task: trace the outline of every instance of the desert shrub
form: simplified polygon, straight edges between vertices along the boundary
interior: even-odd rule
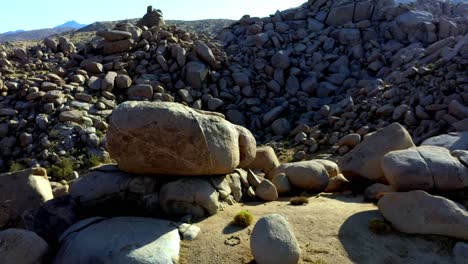
[[[88,155],[88,159],[87,164],[88,162],[89,167],[95,167],[99,165],[104,164],[110,163],[112,162],[110,158],[106,157],[103,157],[91,154],[92,155]]]
[[[74,161],[70,158],[63,158],[58,164],[54,165],[47,169],[47,174],[56,180],[69,180],[73,179],[74,165]]]
[[[250,212],[246,210],[242,210],[234,216],[234,220],[233,222],[234,224],[239,226],[246,227],[252,224],[253,220],[253,216]]]
[[[16,172],[24,169],[24,168],[20,163],[16,162],[15,162],[13,163],[12,163],[9,169],[9,172]]]
[[[300,196],[296,197],[292,197],[290,200],[290,204],[293,205],[298,206],[296,205],[301,205],[308,204],[309,202],[308,198],[304,196]]]
[[[369,228],[371,231],[372,232],[376,234],[382,235],[390,233],[392,230],[391,226],[383,220],[377,218],[373,218],[369,223]]]

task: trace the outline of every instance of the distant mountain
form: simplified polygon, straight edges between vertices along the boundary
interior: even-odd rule
[[[71,21],[69,21],[61,25],[54,27],[55,29],[62,28],[69,28],[78,29],[82,28],[86,26],[85,24],[81,24],[73,20]]]
[[[86,26],[75,21],[69,21],[65,23],[57,26],[53,28],[42,29],[32,30],[27,31],[23,30],[11,31],[0,34],[0,43],[8,41],[12,41],[35,40],[41,40],[52,35],[54,35],[76,30],[82,28]]]
[[[9,31],[1,34],[6,35],[10,35],[18,33],[25,32],[25,30],[18,30],[14,31]]]

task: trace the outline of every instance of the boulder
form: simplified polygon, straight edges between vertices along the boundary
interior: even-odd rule
[[[450,151],[442,147],[428,146],[422,146],[420,147],[407,149],[405,150],[393,151],[385,155],[381,162],[381,165],[386,178],[392,187],[397,191],[420,190],[431,190],[448,191],[462,189],[468,186],[468,168],[461,162],[459,158],[451,155]]]
[[[112,30],[107,30],[103,31],[100,31],[96,32],[96,36],[104,38],[105,40],[110,42],[115,41],[130,39],[132,38],[132,34],[131,33],[126,31]]]
[[[272,182],[275,186],[277,190],[278,194],[280,194],[287,193],[291,191],[291,186],[287,177],[286,174],[282,173],[278,173],[280,174],[277,174],[273,177]]]
[[[180,175],[210,175],[231,173],[235,168],[246,166],[254,160],[256,149],[256,142],[253,136],[247,129],[230,123],[218,114],[195,110],[177,103],[157,102],[125,102],[117,107],[110,117],[107,139],[108,150],[110,154],[117,162],[120,169],[130,173]]]
[[[134,43],[133,39],[123,39],[125,40],[120,40],[111,42],[107,42],[101,43],[103,51],[101,52],[106,55],[110,54],[126,52],[130,50],[132,47]]]
[[[342,192],[349,186],[349,181],[341,174],[338,175],[333,177],[332,176],[329,180],[329,182],[326,188],[323,192],[331,193],[335,193]]]
[[[326,23],[327,25],[332,26],[340,26],[353,21],[353,16],[355,7],[355,3],[350,3],[348,4],[332,6],[327,18]]]
[[[250,240],[250,247],[256,263],[263,264],[295,264],[299,262],[301,251],[291,226],[285,218],[278,214],[270,214],[259,219],[253,228]]]
[[[185,77],[185,81],[188,85],[192,87],[192,88],[199,89],[203,88],[203,84],[206,82],[209,70],[205,64],[199,61],[190,61],[192,62],[187,63],[185,67],[184,66],[183,76]]]
[[[48,244],[35,233],[27,230],[19,229],[9,229],[0,231],[0,263],[5,264],[31,264],[42,263],[43,258],[48,250]]]
[[[433,137],[427,139],[421,143],[422,146],[426,146],[426,145],[443,147],[449,149],[450,151],[457,150],[468,150],[468,132],[451,132],[453,133],[445,134]]]
[[[102,263],[120,263],[135,264],[158,263],[177,263],[179,257],[180,243],[180,239],[178,230],[175,224],[168,221],[156,219],[132,217],[126,217],[108,218],[97,217],[83,220],[75,224],[65,231],[60,240],[61,244],[54,261],[55,264]]]
[[[10,173],[0,174],[0,205],[8,211],[9,221],[14,225],[21,224],[21,217],[24,211],[37,208],[44,202],[53,199],[53,194],[47,175],[46,170],[42,168],[35,168],[31,169]]]
[[[327,186],[329,181],[329,176],[324,166],[320,163],[312,160],[313,161],[305,161],[290,163],[283,164],[275,170],[275,176],[281,173],[285,173],[290,183],[290,184],[298,188],[314,191],[320,192],[324,190]]]
[[[261,147],[257,148],[255,159],[246,167],[249,169],[256,170],[260,170],[264,172],[265,174],[267,179],[272,179],[274,170],[281,165],[272,147],[268,146],[263,146],[265,147]]]
[[[216,214],[220,205],[218,201],[219,195],[215,188],[205,180],[193,178],[186,178],[167,183],[161,187],[159,198],[161,208],[166,214],[179,216],[183,216],[189,214],[197,218],[199,218]]]
[[[270,181],[266,179],[265,179],[257,186],[255,190],[256,196],[263,200],[264,201],[276,201],[278,198],[278,192],[274,184]]]
[[[364,191],[364,199],[367,201],[377,201],[386,194],[389,193],[395,192],[395,190],[391,186],[379,183],[375,183],[367,187]]]
[[[428,234],[448,236],[466,240],[468,240],[468,213],[464,207],[454,202],[443,197],[433,196],[420,190],[403,193],[389,193],[382,197],[378,203],[378,208],[385,218],[390,221],[393,227],[402,232],[412,234]]]
[[[314,161],[319,163],[323,165],[327,172],[330,178],[338,176],[340,174],[341,174],[338,164],[330,160],[322,159],[314,159]]]
[[[361,177],[374,181],[384,183],[388,183],[381,167],[381,160],[384,155],[391,151],[410,148],[415,146],[409,134],[404,127],[397,123],[393,123],[369,136],[339,160],[338,164],[344,176],[351,181],[358,179]],[[380,146],[377,148],[374,146]]]
[[[134,175],[120,171],[118,167],[114,165],[103,165],[94,169],[78,178],[73,184],[70,189],[70,195],[81,207],[91,211],[91,208],[98,208],[103,213],[109,212],[117,209],[122,213],[130,209],[133,211],[151,211],[155,209],[152,203],[145,203],[144,197],[157,192],[157,182],[155,177],[148,176]]]
[[[80,220],[79,211],[74,199],[69,195],[52,199],[42,204],[39,208],[26,211],[23,215],[23,219],[25,226],[25,228],[34,232],[47,241],[52,246],[58,243],[59,238],[63,232],[73,224]]]
[[[455,260],[455,264],[462,264],[466,263],[466,260],[468,260],[468,243],[464,242],[457,242],[454,247],[453,249],[453,253]]]

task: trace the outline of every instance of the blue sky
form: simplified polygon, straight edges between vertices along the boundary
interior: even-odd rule
[[[146,11],[146,6],[150,5],[163,11],[165,19],[172,19],[191,20],[211,18],[219,18],[240,19],[245,13],[254,16],[266,16],[276,11],[298,6],[307,0],[79,0],[75,1],[59,0],[2,0],[0,16],[0,32],[12,31],[21,29],[26,30],[54,27],[68,21],[73,20],[83,24],[88,24],[99,21],[119,20],[129,18],[137,18],[143,16]]]

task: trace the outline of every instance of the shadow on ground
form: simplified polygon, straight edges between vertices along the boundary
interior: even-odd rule
[[[344,222],[339,230],[338,238],[348,255],[350,260],[355,263],[370,263],[368,264],[387,263],[453,263],[452,250],[455,240],[438,236],[421,236],[404,234],[394,230],[390,234],[380,235],[372,233],[369,229],[369,222],[374,218],[383,219],[378,210],[372,210],[357,213],[351,216]]]

